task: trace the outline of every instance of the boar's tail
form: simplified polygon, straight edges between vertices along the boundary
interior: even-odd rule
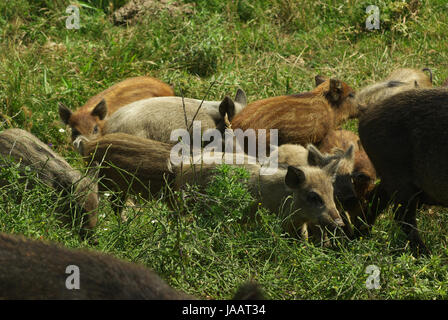
[[[430,68],[425,68],[421,70],[424,71],[428,71],[430,76],[430,82],[433,83],[433,77],[432,72]]]

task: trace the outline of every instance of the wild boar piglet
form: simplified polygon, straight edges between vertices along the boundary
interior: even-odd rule
[[[75,218],[75,212],[82,214],[84,221],[81,228],[81,236],[84,237],[88,235],[89,231],[95,227],[97,220],[97,209],[98,205],[97,184],[88,177],[70,166],[65,159],[52,150],[44,143],[29,132],[19,129],[8,129],[0,133],[0,155],[2,162],[8,165],[8,161],[12,161],[19,164],[23,171],[26,167],[30,168],[41,182],[52,188],[63,196],[61,200],[62,202],[58,210],[67,217]]]
[[[227,126],[227,122],[231,120],[238,110],[243,108],[242,103],[246,100],[241,97],[241,94],[237,94],[237,102],[226,96],[221,102],[213,101],[203,102],[200,100],[177,97],[165,97],[153,98],[137,101],[122,108],[109,117],[104,126],[102,134],[122,132],[134,135],[141,137],[172,144],[178,142],[174,140],[182,134],[176,136],[176,130],[187,130],[189,137],[185,143],[192,146],[196,143],[204,146],[212,139],[206,141],[201,136],[197,137],[193,135],[194,132],[193,121],[200,121],[200,133],[204,133],[208,129],[218,129],[220,139]],[[202,139],[198,143],[194,139]]]
[[[432,88],[432,73],[430,69],[426,68],[421,70],[405,68],[394,70],[385,80],[367,86],[358,91],[357,95],[357,99],[359,103],[367,108],[391,96],[401,92],[418,88]],[[424,71],[429,71],[429,76]]]
[[[71,109],[62,103],[59,103],[59,114],[62,121],[71,128],[72,142],[81,134],[87,138],[100,134],[103,128],[105,118],[127,104],[140,100],[152,97],[169,96],[174,96],[173,89],[167,84],[155,78],[143,76],[141,77],[135,77],[126,79],[114,85],[91,98],[82,106],[73,112]]]
[[[232,130],[240,129],[244,131],[251,129],[256,131],[266,129],[266,142],[271,144],[270,129],[278,129],[278,145],[287,144],[294,144],[307,145],[308,143],[317,144],[325,137],[329,130],[336,128],[346,119],[356,117],[359,111],[359,106],[355,99],[355,92],[345,83],[336,79],[328,79],[317,75],[316,80],[317,87],[309,92],[292,95],[274,97],[252,102],[231,120]]]

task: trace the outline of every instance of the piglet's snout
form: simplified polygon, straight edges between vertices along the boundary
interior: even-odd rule
[[[336,225],[336,226],[340,227],[344,227],[345,225],[338,211],[336,210],[331,210],[329,213],[330,216],[333,221]]]

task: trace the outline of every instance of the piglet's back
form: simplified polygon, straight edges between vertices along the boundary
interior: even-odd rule
[[[161,97],[159,98],[150,98],[135,102],[124,107],[113,114],[106,122],[103,130],[103,134],[122,132],[167,143],[174,143],[177,141],[171,141],[170,136],[173,130],[180,129],[187,129],[182,103],[178,101],[174,101],[168,97]],[[216,126],[212,118],[204,111],[199,111],[194,120],[201,121],[202,131],[209,129],[214,129]],[[190,126],[199,106],[195,103],[189,103],[188,100],[185,104],[185,109],[188,127]]]
[[[111,114],[120,108],[126,105],[139,100],[153,97],[170,96],[174,96],[174,91],[169,85],[153,77],[142,76],[140,77],[135,77],[126,79],[112,86],[89,99],[81,108],[91,111],[102,99],[105,99],[108,109],[108,113]]]

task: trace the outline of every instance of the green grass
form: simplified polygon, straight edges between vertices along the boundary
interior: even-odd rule
[[[74,109],[80,106],[90,97],[124,78],[141,75],[150,75],[174,85],[177,92],[193,98],[203,98],[212,82],[216,81],[206,99],[214,100],[235,94],[237,87],[244,88],[250,101],[277,95],[307,91],[314,87],[314,75],[319,74],[340,78],[356,89],[382,79],[392,70],[399,67],[431,67],[436,86],[448,77],[446,41],[448,34],[448,8],[445,0],[423,0],[418,7],[414,1],[372,1],[379,6],[383,17],[381,30],[372,32],[365,30],[365,8],[371,1],[337,0],[303,1],[284,0],[266,1],[184,1],[194,6],[194,13],[155,12],[140,19],[136,25],[115,27],[110,20],[111,7],[108,1],[79,1],[81,30],[65,29],[65,9],[70,1],[51,1],[11,0],[0,4],[0,131],[12,127],[26,128],[62,155],[75,167],[82,168],[82,163],[70,145],[68,133],[59,131],[63,126],[58,118],[57,103],[62,102]],[[54,195],[42,185],[26,191],[14,168],[2,170],[2,178],[7,178],[9,185],[0,190],[0,231],[24,234],[31,238],[55,241],[70,247],[91,247],[130,261],[141,263],[155,270],[171,285],[202,298],[222,299],[231,297],[237,285],[248,279],[254,279],[262,285],[269,299],[431,299],[448,297],[447,262],[448,210],[439,208],[423,208],[417,217],[423,238],[432,251],[430,256],[416,259],[410,254],[404,236],[393,222],[392,212],[385,212],[375,226],[371,237],[340,244],[337,249],[327,249],[290,238],[282,233],[279,220],[275,215],[260,209],[258,221],[250,225],[237,223],[252,201],[244,185],[244,173],[225,168],[203,196],[193,189],[188,191],[187,214],[180,216],[155,199],[127,209],[128,222],[118,223],[105,197],[101,198],[99,222],[95,234],[99,242],[96,247],[78,239],[76,226],[61,226],[55,218]],[[376,264],[381,270],[381,290],[367,290],[365,267]],[[344,126],[356,132],[358,123],[353,121]],[[119,7],[124,1],[114,1],[113,8]]]

